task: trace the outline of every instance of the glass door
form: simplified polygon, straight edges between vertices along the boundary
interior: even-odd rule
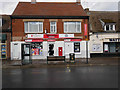
[[[31,45],[29,44],[22,44],[22,64],[32,64],[31,55]]]

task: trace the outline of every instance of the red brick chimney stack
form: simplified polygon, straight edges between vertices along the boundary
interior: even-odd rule
[[[36,0],[31,0],[31,4],[36,4]]]
[[[81,5],[81,0],[76,0],[76,3],[79,5]]]

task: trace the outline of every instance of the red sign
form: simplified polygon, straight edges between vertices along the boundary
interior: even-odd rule
[[[59,34],[44,34],[44,38],[59,38]]]
[[[53,42],[57,40],[53,39],[49,39],[46,41],[53,41]]]
[[[84,34],[86,37],[88,33],[87,30],[87,24],[84,24]]]
[[[67,42],[68,41],[82,41],[82,39],[65,39],[67,40],[63,40]]]
[[[41,39],[27,39],[29,40],[25,40],[25,42],[43,42],[43,40]]]
[[[82,41],[82,39],[72,39],[69,41]]]

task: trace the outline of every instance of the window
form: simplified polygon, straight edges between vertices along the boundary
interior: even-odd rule
[[[43,31],[43,22],[24,22],[25,29],[25,33],[42,33]]]
[[[64,22],[64,32],[69,33],[80,33],[81,31],[81,22]]]
[[[2,25],[2,18],[0,18],[0,28]]]
[[[115,29],[115,25],[105,25],[104,30],[107,31],[114,31]]]
[[[80,42],[74,42],[74,52],[80,52]]]
[[[55,21],[51,21],[50,24],[50,32],[52,33],[56,33],[57,32],[56,29],[56,22]]]
[[[42,42],[32,42],[31,44],[32,52],[32,56],[37,55],[43,55],[43,46]]]

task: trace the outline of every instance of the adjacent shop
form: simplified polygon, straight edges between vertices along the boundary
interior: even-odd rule
[[[102,33],[100,34],[99,32],[98,36],[99,38],[96,37],[96,35],[94,35],[90,38],[92,38],[90,42],[90,51],[91,57],[94,56],[92,57],[97,56],[119,56],[120,54],[120,38],[118,38],[119,34],[120,33],[111,33],[105,34],[107,33]]]

